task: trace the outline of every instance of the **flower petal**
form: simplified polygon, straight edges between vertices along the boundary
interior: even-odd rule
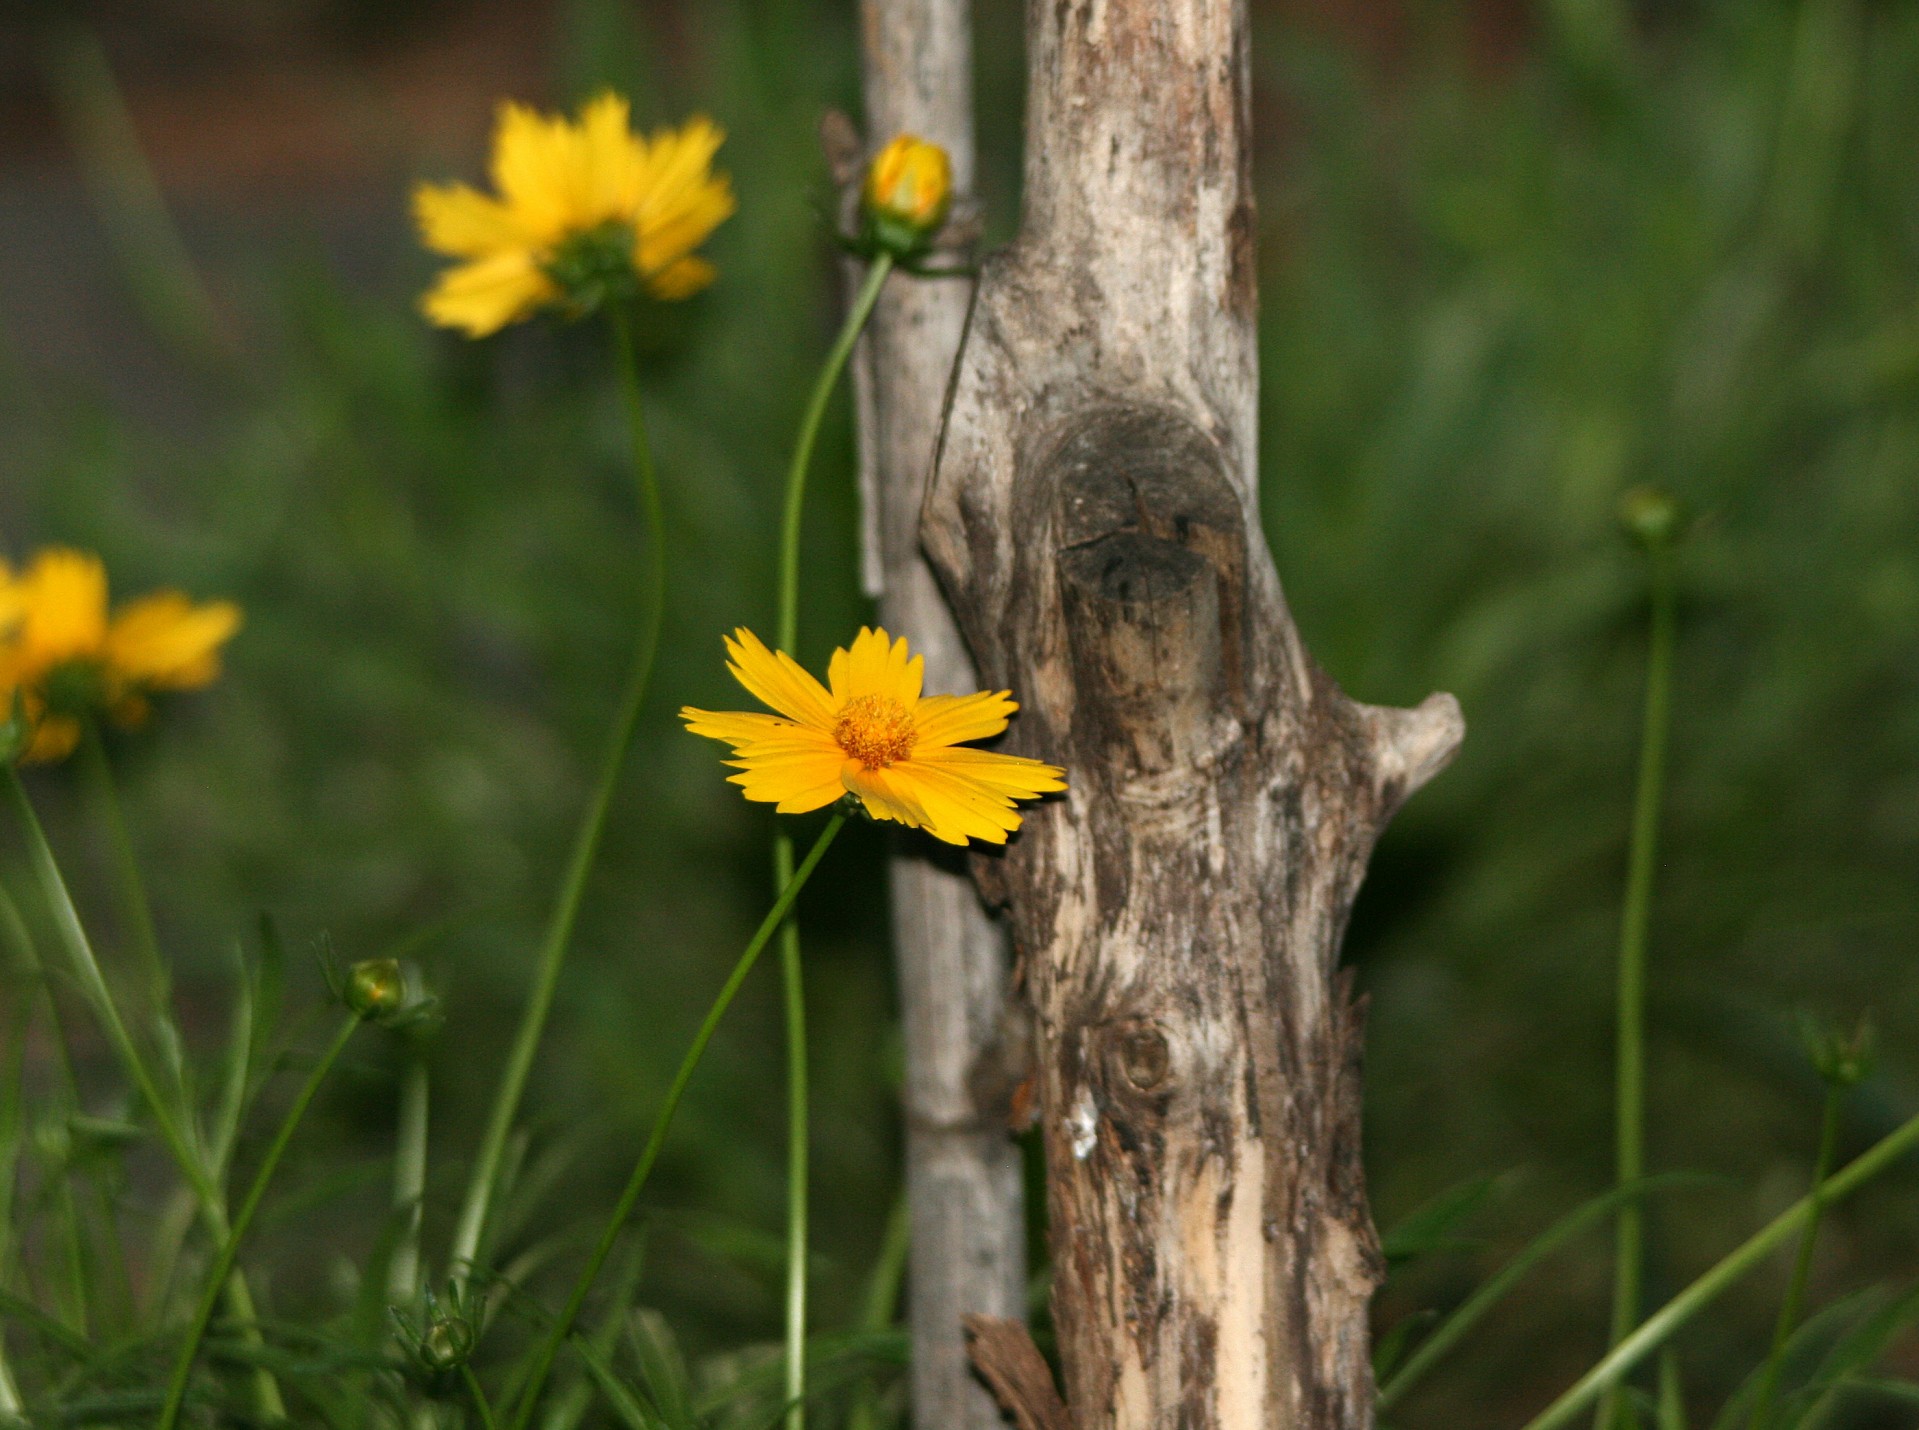
[[[910,764],[934,768],[948,775],[974,782],[987,789],[1015,798],[1031,798],[1065,789],[1064,769],[1028,758],[972,749],[948,747],[915,753]]]
[[[919,698],[923,683],[924,658],[909,655],[908,642],[903,638],[893,642],[883,629],[863,627],[848,648],[836,650],[829,664],[829,682],[836,707],[861,696],[876,695],[892,698],[910,710]]]
[[[420,184],[414,192],[414,211],[423,244],[430,249],[449,256],[467,258],[486,256],[502,250],[527,247],[527,240],[510,209],[499,201],[464,184],[441,185]]]
[[[23,682],[36,680],[54,666],[69,660],[98,658],[107,632],[107,580],[104,566],[96,555],[58,546],[38,552],[19,581],[17,593],[21,614],[15,653],[17,676]]]
[[[775,653],[743,626],[725,641],[730,670],[747,690],[766,705],[793,720],[823,731],[832,729],[835,706],[819,682],[783,652]]]
[[[229,602],[195,603],[178,591],[159,591],[126,605],[115,616],[104,639],[104,653],[111,681],[151,689],[190,689],[209,684],[220,673],[220,649],[241,626],[241,608]]]
[[[916,750],[947,746],[997,736],[1007,728],[1008,717],[1019,708],[1007,691],[960,696],[946,695],[921,698],[914,710]]]
[[[436,284],[421,300],[421,310],[436,325],[459,329],[474,338],[486,337],[512,322],[526,317],[558,296],[556,288],[538,266],[529,250],[510,250],[450,268],[443,273]]]
[[[689,706],[679,712],[690,733],[732,743],[736,748],[786,732],[805,728],[781,717],[757,712],[711,712]]]

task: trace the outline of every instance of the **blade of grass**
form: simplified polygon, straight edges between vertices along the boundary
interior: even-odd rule
[[[1651,1316],[1521,1430],[1557,1430],[1618,1383],[1623,1376],[1730,1287],[1798,1233],[1812,1213],[1815,1203],[1829,1208],[1919,1146],[1919,1118],[1911,1118],[1741,1244]]]
[[[1709,1179],[1693,1174],[1678,1173],[1643,1179],[1630,1186],[1614,1188],[1579,1205],[1526,1244],[1497,1273],[1446,1317],[1380,1389],[1376,1405],[1383,1411],[1393,1407],[1464,1338],[1472,1328],[1511,1293],[1535,1267],[1583,1233],[1600,1224],[1627,1200],[1637,1200],[1656,1192],[1705,1183]]]

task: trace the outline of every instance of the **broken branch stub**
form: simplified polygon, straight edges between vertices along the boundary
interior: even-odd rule
[[[1017,689],[1024,703],[1012,747],[1068,767],[1070,792],[1032,815],[996,871],[1026,960],[1049,1179],[1055,1319],[1073,1422],[1093,1429],[1350,1430],[1372,1423],[1366,1310],[1381,1270],[1359,1159],[1361,1016],[1337,967],[1339,941],[1374,841],[1398,804],[1448,760],[1463,731],[1455,702],[1440,695],[1414,711],[1382,711],[1351,702],[1309,657],[1291,623],[1257,516],[1256,374],[1243,4],[1224,0],[1048,0],[1029,5],[1028,217],[1018,243],[987,266],[957,374],[921,533],[987,680]]]

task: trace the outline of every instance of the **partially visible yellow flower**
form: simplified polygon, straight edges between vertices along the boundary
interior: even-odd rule
[[[710,170],[724,133],[703,116],[645,138],[630,132],[628,101],[609,91],[583,105],[574,121],[508,101],[499,109],[491,162],[495,197],[463,184],[418,186],[413,200],[422,240],[432,250],[463,261],[445,271],[422,301],[423,312],[434,322],[480,338],[548,306],[563,304],[582,310],[645,290],[666,301],[688,297],[711,282],[715,269],[694,251],[736,208],[728,177]]]
[[[952,169],[946,150],[910,134],[900,134],[882,148],[869,165],[862,196],[869,235],[876,244],[900,257],[908,257],[927,246],[945,221],[952,200]]]
[[[948,844],[965,845],[971,838],[1002,845],[1022,821],[1014,802],[1065,789],[1062,769],[1035,760],[960,746],[1002,733],[1017,706],[1008,692],[922,696],[923,656],[909,656],[906,640],[891,641],[884,630],[862,628],[852,645],[833,654],[826,688],[783,652],[774,653],[743,627],[726,641],[730,671],[751,694],[778,713],[710,712],[688,707],[680,711],[691,732],[731,744],[739,774],[730,777],[752,801],[774,803],[780,813],[806,813],[851,794],[872,817],[921,828]]]
[[[78,743],[84,717],[104,711],[126,726],[146,719],[149,693],[203,687],[220,674],[220,650],[242,623],[239,607],[227,602],[195,603],[177,591],[156,591],[109,614],[107,577],[99,557],[67,548],[43,549],[18,576],[0,563],[0,720],[20,708],[33,731],[24,756],[30,760],[58,760]]]

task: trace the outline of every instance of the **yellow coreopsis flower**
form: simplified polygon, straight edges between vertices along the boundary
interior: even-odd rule
[[[84,717],[103,711],[128,727],[146,719],[149,693],[202,687],[219,676],[221,649],[241,625],[240,608],[228,602],[196,603],[177,591],[154,592],[109,613],[107,576],[98,557],[75,550],[49,547],[16,576],[0,563],[0,721],[19,709],[31,730],[24,758],[57,761],[77,745]]]
[[[691,732],[731,744],[739,773],[731,777],[749,800],[772,803],[783,813],[803,813],[853,795],[874,818],[921,828],[948,844],[964,845],[971,839],[1002,845],[1022,821],[1014,802],[1065,789],[1062,769],[1032,759],[960,747],[1002,733],[1017,706],[1008,692],[924,696],[922,692],[923,660],[882,630],[863,628],[849,647],[834,651],[825,687],[788,655],[774,652],[743,628],[726,641],[730,671],[748,691],[778,714],[681,710]]]
[[[415,192],[415,214],[426,247],[463,261],[445,271],[421,302],[429,320],[479,338],[554,304],[586,311],[606,300],[646,292],[666,300],[686,298],[712,281],[715,269],[694,251],[736,208],[729,179],[710,168],[724,133],[703,116],[645,138],[630,131],[628,101],[607,92],[586,103],[573,121],[509,101],[500,107],[491,160],[495,197],[463,184],[421,184]]]

